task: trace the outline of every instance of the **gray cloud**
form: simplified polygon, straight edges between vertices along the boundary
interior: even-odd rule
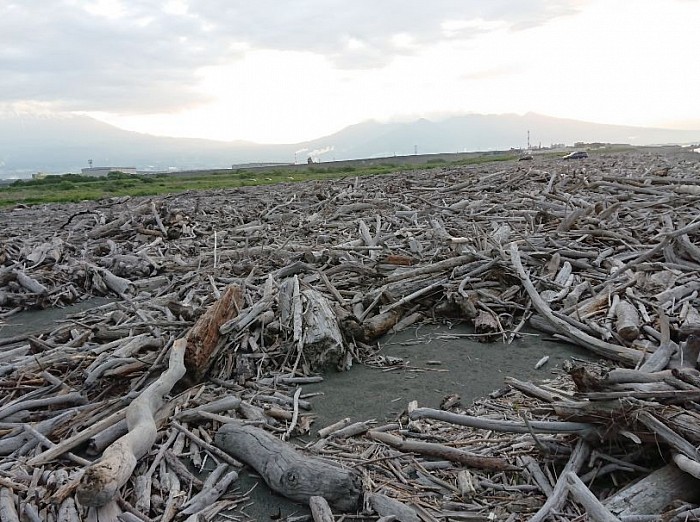
[[[477,18],[504,21],[514,28],[537,25],[554,17],[569,14],[579,2],[572,0],[568,3],[543,0],[517,3],[505,0],[382,0],[299,0],[295,2],[280,0],[190,0],[187,12],[180,14],[165,11],[161,0],[121,0],[124,17],[95,16],[87,7],[96,3],[85,0],[20,0],[0,3],[0,102],[42,101],[62,110],[99,110],[113,112],[161,112],[206,101],[195,89],[198,79],[195,72],[199,67],[224,63],[241,53],[240,43],[255,49],[275,49],[309,51],[325,55],[339,67],[354,68],[378,67],[411,50],[395,46],[392,38],[397,34],[408,34],[416,45],[445,40],[442,23],[449,20],[469,20]],[[452,37],[469,38],[479,29],[468,27]]]

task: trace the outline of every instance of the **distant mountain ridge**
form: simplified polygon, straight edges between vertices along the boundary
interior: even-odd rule
[[[310,155],[323,161],[402,155],[485,150],[503,150],[526,147],[528,130],[531,144],[547,146],[553,143],[595,142],[626,143],[635,145],[700,143],[700,131],[659,129],[599,124],[551,117],[529,113],[524,115],[461,115],[434,121],[423,119],[407,122],[388,122],[366,121],[347,127],[336,133],[310,141],[293,144],[266,145],[240,141],[227,142],[199,139],[161,137],[127,131],[85,116],[49,117],[20,115],[0,116],[0,178],[25,177],[39,171],[53,173],[78,172],[92,159],[95,166],[134,166],[141,170],[161,171],[171,169],[224,168],[247,163],[292,163],[295,158],[302,163]]]

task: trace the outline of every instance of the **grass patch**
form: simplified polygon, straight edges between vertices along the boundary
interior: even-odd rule
[[[0,207],[7,207],[20,203],[30,205],[38,204],[78,202],[116,196],[148,196],[189,191],[235,188],[244,186],[265,185],[287,182],[343,178],[350,176],[371,176],[405,171],[438,168],[448,165],[469,165],[517,159],[515,155],[487,153],[456,162],[438,161],[428,161],[428,163],[400,165],[393,163],[362,164],[359,160],[357,165],[330,166],[310,165],[306,167],[276,168],[268,170],[215,170],[189,174],[168,174],[140,175],[112,172],[106,177],[89,177],[76,174],[67,174],[59,176],[48,176],[42,179],[18,180],[7,186],[0,187]]]

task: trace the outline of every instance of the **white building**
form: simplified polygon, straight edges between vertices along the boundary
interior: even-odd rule
[[[134,167],[90,167],[88,168],[82,168],[81,171],[82,175],[88,176],[99,177],[105,177],[111,172],[120,172],[126,174],[137,174],[137,169]]]

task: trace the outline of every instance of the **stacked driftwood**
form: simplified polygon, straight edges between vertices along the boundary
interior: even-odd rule
[[[634,152],[599,156],[575,164],[541,157],[531,163],[498,163],[299,184],[4,210],[0,218],[0,313],[7,319],[22,309],[61,306],[97,295],[113,296],[115,301],[38,332],[0,339],[0,520],[82,520],[213,519],[218,512],[246,506],[246,492],[233,489],[241,460],[256,469],[276,491],[311,505],[316,520],[328,520],[330,510],[409,520],[505,518],[572,519],[584,511],[600,521],[640,515],[682,520],[695,514],[700,473],[699,372],[700,164],[691,155]],[[559,339],[586,347],[609,362],[609,367],[571,367],[568,375],[545,387],[510,379],[506,390],[465,410],[450,399],[440,412],[412,405],[394,425],[342,419],[298,451],[284,440],[311,432],[311,404],[300,388],[323,370],[342,370],[374,357],[377,337],[440,316],[468,321],[483,340],[512,340],[527,322]],[[205,481],[197,471],[215,468]],[[623,488],[641,476],[638,486]]]

